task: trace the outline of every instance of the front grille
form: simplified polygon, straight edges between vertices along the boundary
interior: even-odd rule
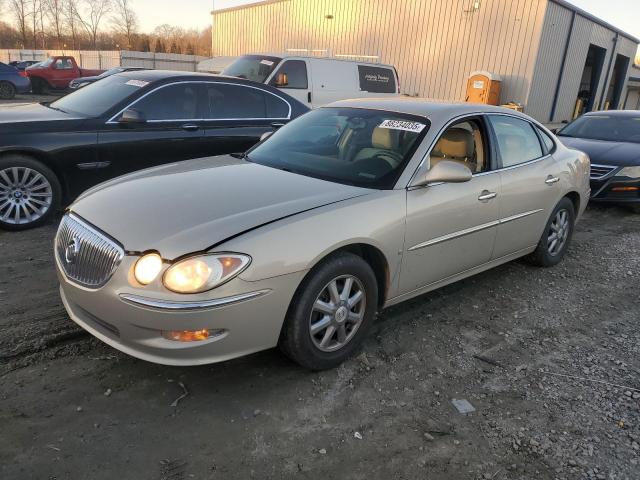
[[[601,179],[605,177],[615,170],[618,167],[612,166],[602,165],[598,165],[592,164],[590,172],[590,178],[596,180]]]
[[[69,279],[82,286],[94,289],[100,288],[108,282],[124,257],[124,249],[117,242],[73,214],[66,214],[61,221],[55,240],[55,250],[60,265],[65,274]]]

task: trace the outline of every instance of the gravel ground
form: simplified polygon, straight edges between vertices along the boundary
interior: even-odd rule
[[[577,229],[567,260],[554,269],[538,269],[516,261],[387,310],[380,317],[361,354],[337,369],[320,373],[304,372],[273,350],[219,365],[185,368],[159,366],[130,358],[104,345],[75,327],[59,302],[51,251],[55,225],[20,233],[0,232],[0,303],[2,307],[0,349],[0,479],[270,479],[293,478],[355,479],[560,479],[637,480],[640,476],[640,216],[619,208],[590,207]],[[465,398],[476,408],[474,413],[459,414],[450,401]]]

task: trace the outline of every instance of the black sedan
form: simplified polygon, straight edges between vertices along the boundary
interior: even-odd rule
[[[640,213],[640,111],[605,111],[586,114],[565,127],[557,134],[562,142],[567,146],[587,153],[591,160],[591,197],[592,201],[627,204]]]
[[[69,83],[69,89],[73,90],[77,90],[97,81],[110,76],[120,73],[132,71],[146,70],[142,67],[115,67],[105,71],[100,75],[84,77],[77,78],[73,80]]]
[[[116,74],[72,93],[52,103],[0,107],[0,228],[16,230],[32,227],[44,222],[60,205],[68,203],[87,188],[106,180],[129,172],[176,161],[245,151],[260,140],[262,135],[273,130],[306,112],[308,108],[275,88],[243,80],[211,75],[149,70]]]

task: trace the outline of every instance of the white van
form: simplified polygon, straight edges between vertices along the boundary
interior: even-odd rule
[[[271,85],[285,92],[311,108],[319,107],[338,100],[365,97],[373,97],[394,96],[399,94],[399,81],[396,69],[390,65],[367,63],[324,57],[310,57],[287,55],[273,55],[251,54],[239,57],[222,71],[223,75],[233,76]]]

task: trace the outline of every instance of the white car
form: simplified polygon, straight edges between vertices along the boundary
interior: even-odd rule
[[[289,55],[252,54],[239,57],[222,71],[223,75],[233,76],[271,85],[284,91],[310,108],[317,108],[336,101],[355,98],[395,96],[399,95],[399,78],[394,66],[375,63],[358,62],[345,59],[297,56]]]

